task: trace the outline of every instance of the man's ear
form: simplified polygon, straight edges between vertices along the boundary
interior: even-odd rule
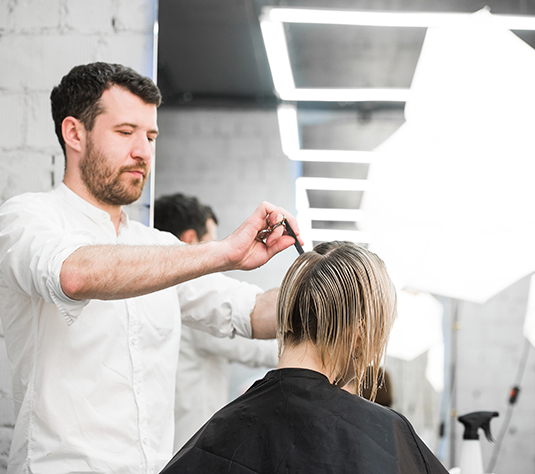
[[[188,229],[184,231],[183,231],[181,235],[180,234],[179,239],[183,242],[190,244],[198,243],[199,242],[196,231],[193,229]]]
[[[77,119],[71,116],[68,116],[63,120],[62,125],[62,133],[66,146],[80,152],[82,151],[85,141],[86,131],[84,125]]]

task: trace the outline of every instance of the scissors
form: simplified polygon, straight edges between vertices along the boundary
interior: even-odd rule
[[[286,217],[284,215],[281,220],[275,224],[263,230],[258,233],[256,239],[260,241],[265,244],[265,240],[278,226],[284,225],[287,232],[294,240],[294,244],[299,254],[305,253],[299,242],[295,233],[291,227]]]

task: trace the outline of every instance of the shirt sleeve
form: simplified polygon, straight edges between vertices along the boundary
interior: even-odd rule
[[[196,330],[193,335],[193,343],[197,351],[205,354],[224,358],[231,362],[238,362],[246,365],[250,367],[267,367],[272,368],[277,366],[278,362],[278,350],[277,341],[273,339],[266,340],[256,339],[249,339],[238,336],[233,339],[223,338],[215,338]]]
[[[94,237],[88,232],[68,231],[52,218],[45,206],[37,206],[30,200],[24,198],[24,194],[21,199],[14,199],[4,204],[0,209],[0,272],[7,287],[16,292],[32,297],[41,297],[47,302],[56,305],[68,324],[72,324],[89,300],[76,301],[67,297],[61,288],[60,277],[61,267],[66,258],[80,247],[94,243]]]
[[[177,288],[182,316],[182,321],[188,326],[199,329],[219,337],[233,337],[238,334],[247,338],[252,338],[252,331],[250,317],[256,303],[256,296],[263,292],[259,287],[219,274],[210,274],[178,285]]]

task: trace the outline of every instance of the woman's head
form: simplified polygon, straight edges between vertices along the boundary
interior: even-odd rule
[[[332,374],[337,380],[346,379],[348,374],[355,373],[359,388],[369,365],[378,367],[382,360],[388,338],[396,313],[396,297],[394,288],[381,259],[368,250],[350,242],[331,242],[318,245],[311,251],[300,256],[289,269],[281,286],[277,308],[277,327],[280,349],[311,342],[316,348],[324,368],[337,372]],[[373,381],[372,394],[376,391],[377,381],[377,377]]]

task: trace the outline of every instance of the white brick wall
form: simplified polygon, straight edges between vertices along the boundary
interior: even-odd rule
[[[0,94],[0,109],[2,112],[0,115],[0,143],[3,149],[12,149],[18,147],[23,141],[25,133],[25,125],[23,122],[25,108],[25,97],[24,93],[8,92]]]
[[[12,397],[12,388],[10,371],[6,354],[5,343],[2,328],[0,323],[0,472],[5,474],[7,467],[7,462],[12,434],[15,420]]]
[[[0,202],[23,192],[49,190],[63,178],[63,156],[55,135],[49,104],[50,91],[74,65],[95,61],[119,62],[151,77],[153,68],[153,30],[156,0],[99,0],[88,2],[76,0],[0,0]],[[14,419],[9,372],[3,335],[0,330],[0,474],[5,473]]]

